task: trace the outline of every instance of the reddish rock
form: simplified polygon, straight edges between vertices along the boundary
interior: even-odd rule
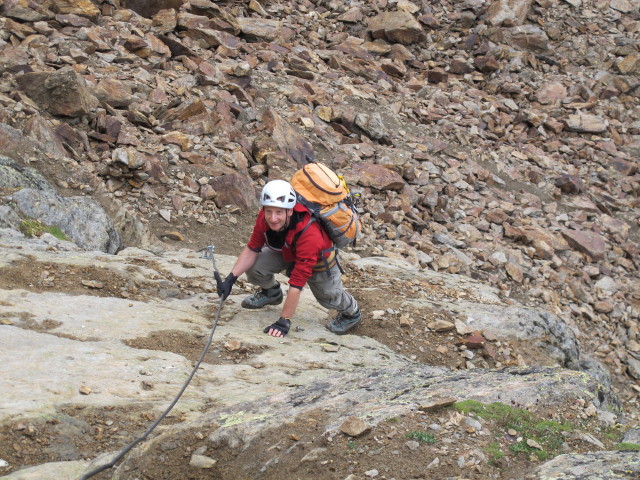
[[[584,186],[582,181],[579,176],[575,175],[563,174],[555,179],[555,186],[559,188],[564,193],[571,194],[575,194],[580,193],[584,190]]]
[[[36,0],[7,0],[3,2],[1,10],[2,15],[22,21],[29,22],[34,22],[53,19],[54,13],[46,7],[45,2],[41,2]]]
[[[436,29],[440,28],[441,25],[439,20],[434,16],[430,14],[426,14],[418,17],[417,19],[419,22],[432,29]]]
[[[492,56],[477,56],[474,60],[474,64],[477,70],[483,73],[489,73],[494,72],[500,69],[500,65],[498,61]]]
[[[489,25],[498,26],[510,26],[521,25],[525,20],[533,0],[496,0],[491,3],[486,14],[486,21]]]
[[[567,240],[568,244],[574,249],[588,255],[593,261],[603,260],[607,249],[604,239],[600,234],[590,231],[579,230],[563,229],[561,232],[563,237]]]
[[[407,45],[417,43],[426,40],[426,35],[421,25],[410,13],[403,11],[392,11],[388,12],[384,12],[368,20],[368,30],[374,39],[385,38],[389,41],[395,43],[399,43]]]
[[[361,163],[357,163],[352,166],[350,171],[345,173],[348,182],[353,183],[357,183],[365,187],[371,187],[380,190],[387,190],[400,191],[405,187],[405,182],[401,176],[395,171],[378,164]]]
[[[594,307],[594,308],[597,312],[606,314],[612,312],[614,308],[614,306],[612,302],[608,300],[602,300],[604,301],[599,301],[595,302]]]
[[[97,99],[114,107],[126,107],[131,103],[132,89],[128,83],[117,79],[108,77],[99,82],[93,92]]]
[[[352,7],[343,14],[338,17],[338,20],[347,23],[356,23],[361,21],[364,17],[364,15],[359,7]]]
[[[215,3],[209,0],[190,0],[189,3],[191,11],[196,14],[205,15],[212,19],[212,28],[230,33],[233,35],[238,35],[241,30],[238,19],[219,6]]]
[[[538,52],[546,52],[549,48],[549,39],[544,31],[539,26],[528,24],[526,24],[508,29],[504,29],[502,32],[505,43],[519,47],[523,49]]]
[[[492,223],[500,225],[507,221],[509,217],[507,213],[500,209],[494,209],[486,212],[485,217],[486,220]]]
[[[431,70],[427,72],[427,79],[429,83],[447,83],[448,79],[448,74],[442,70]]]
[[[85,115],[97,105],[97,100],[90,92],[83,77],[70,68],[65,68],[54,72],[41,72],[27,73],[16,78],[19,88],[27,94],[34,102],[53,115],[73,117]]]
[[[254,210],[258,205],[257,197],[251,180],[247,176],[234,173],[229,174],[224,174],[209,181],[209,185],[217,192],[215,202],[218,208],[222,209],[229,205],[238,207],[245,212]]]
[[[629,161],[619,158],[612,158],[609,162],[612,168],[623,175],[631,176],[635,174],[638,170],[638,161],[633,162]]]
[[[567,130],[582,133],[602,133],[608,130],[608,122],[600,117],[588,114],[572,114],[563,119]]]
[[[124,7],[132,10],[142,16],[148,18],[152,17],[162,10],[169,9],[179,10],[182,5],[182,0],[124,0]]]
[[[205,200],[209,200],[215,197],[216,196],[216,192],[213,187],[209,184],[206,184],[201,186],[199,194],[202,199]]]
[[[260,42],[265,41],[270,42],[276,40],[282,29],[282,25],[280,21],[271,19],[248,17],[241,17],[237,19],[243,37],[249,42]]]
[[[351,437],[359,437],[371,431],[371,426],[359,418],[354,416],[348,416],[343,422],[340,426],[340,431],[347,435]]]
[[[449,65],[449,72],[456,75],[463,75],[471,72],[475,69],[465,61],[460,59],[453,59]]]
[[[480,332],[475,332],[466,336],[463,342],[465,346],[469,349],[478,349],[483,348],[486,342],[485,338],[483,336]]]
[[[568,92],[566,87],[562,83],[558,82],[552,82],[545,84],[536,94],[536,100],[542,104],[552,104],[556,102],[560,101],[564,99],[568,96]]]
[[[278,146],[279,150],[288,154],[295,164],[300,168],[307,163],[314,161],[314,154],[312,145],[300,134],[296,128],[291,125],[283,118],[276,113],[275,110],[269,109],[263,114],[263,122],[268,129],[273,139]]]

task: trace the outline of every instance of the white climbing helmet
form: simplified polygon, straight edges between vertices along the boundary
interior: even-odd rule
[[[269,182],[263,187],[260,198],[260,202],[262,206],[269,206],[287,209],[292,209],[296,204],[296,194],[292,186],[287,182],[283,180],[274,180]]]

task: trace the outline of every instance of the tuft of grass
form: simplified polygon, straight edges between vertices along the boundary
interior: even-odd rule
[[[46,225],[35,219],[28,218],[21,221],[19,229],[27,238],[40,237],[43,233],[48,233],[60,240],[70,240],[58,226],[52,226]]]
[[[488,455],[490,464],[494,465],[505,456],[504,452],[502,451],[501,446],[499,442],[495,441],[487,445],[483,450]]]
[[[355,441],[348,441],[347,443],[347,447],[350,451],[351,450],[355,449],[357,445]]]
[[[639,444],[631,443],[618,443],[613,446],[614,449],[621,451],[640,451],[640,446]]]
[[[574,430],[573,426],[567,423],[548,420],[544,420],[526,410],[517,408],[498,402],[487,404],[472,400],[467,400],[453,405],[456,410],[465,413],[472,413],[481,418],[494,421],[504,430],[513,429],[518,432],[519,436],[523,437],[522,441],[510,445],[509,449],[515,454],[523,453],[529,456],[534,455],[540,460],[545,460],[560,453],[564,440],[562,433]],[[534,440],[543,447],[542,450],[528,446],[525,439]]]
[[[410,431],[412,432],[407,433],[406,438],[412,439],[417,441],[420,443],[427,443],[431,444],[436,443],[436,439],[434,435],[426,432],[414,431]]]

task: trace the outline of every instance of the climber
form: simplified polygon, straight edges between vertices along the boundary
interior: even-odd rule
[[[308,285],[317,301],[326,308],[338,311],[338,315],[326,326],[334,334],[344,334],[360,323],[362,317],[357,301],[344,290],[341,279],[341,270],[333,243],[318,222],[312,221],[310,211],[296,201],[296,193],[290,183],[282,180],[274,180],[267,183],[262,190],[260,197],[261,208],[249,240],[226,279],[218,285],[218,295],[225,300],[238,277],[246,272],[248,281],[261,289],[243,300],[240,306],[250,309],[257,309],[270,305],[280,305],[284,297],[280,283],[274,278],[276,273],[285,273],[289,278],[289,288],[278,320],[264,329],[264,333],[277,337],[284,337],[288,332],[304,286]]]

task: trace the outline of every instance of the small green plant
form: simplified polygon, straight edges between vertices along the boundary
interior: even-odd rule
[[[613,448],[620,451],[640,451],[640,446],[639,444],[631,443],[619,443],[613,446]]]
[[[418,441],[420,443],[430,443],[428,444],[436,443],[436,439],[435,436],[427,432],[411,431],[405,437]]]
[[[40,236],[44,233],[49,233],[60,240],[68,240],[68,238],[58,226],[50,226],[42,224],[39,220],[30,218],[22,220],[19,229],[25,236],[31,238]]]
[[[504,452],[502,451],[500,443],[496,441],[489,444],[484,448],[485,453],[488,455],[490,464],[495,464],[501,459],[505,456]]]
[[[452,405],[457,410],[464,413],[473,413],[477,416],[486,420],[491,420],[496,422],[501,429],[514,429],[523,440],[513,444],[509,448],[514,454],[523,453],[529,455],[534,454],[539,460],[544,460],[559,453],[564,441],[562,432],[571,431],[575,428],[567,423],[541,419],[527,410],[516,408],[498,402],[487,404],[472,400],[468,400]],[[530,446],[526,443],[526,439],[534,440],[544,448],[538,449]]]
[[[351,450],[355,449],[357,445],[355,441],[348,441],[347,443],[347,447],[350,451]]]
[[[385,420],[388,422],[391,423],[397,423],[398,421],[397,417],[391,417]]]

